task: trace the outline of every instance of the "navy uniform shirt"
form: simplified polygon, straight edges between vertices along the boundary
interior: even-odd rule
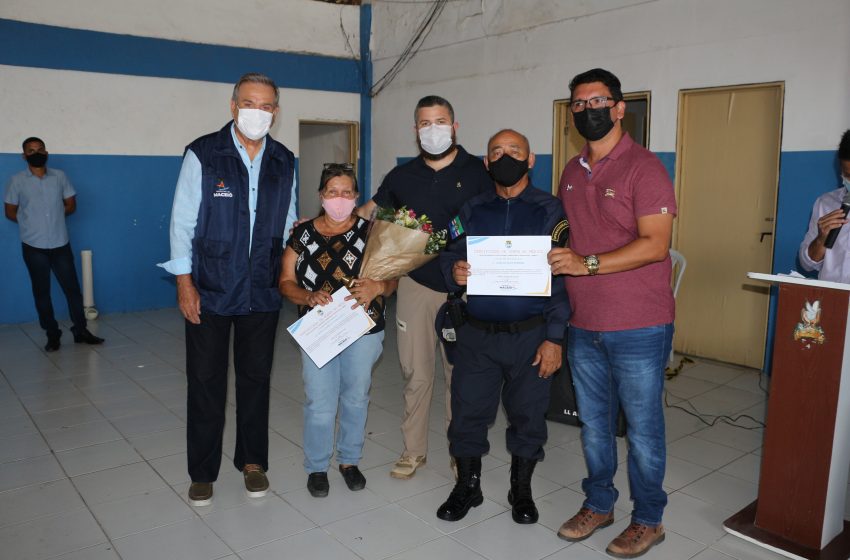
[[[447,228],[451,219],[455,217],[463,204],[480,193],[493,191],[493,184],[481,159],[472,156],[461,147],[457,145],[457,153],[453,162],[437,172],[427,165],[421,155],[410,161],[396,167],[388,173],[372,200],[379,206],[397,209],[404,206],[420,215],[424,213],[430,218],[435,231]],[[449,292],[440,270],[439,259],[434,260],[409,273],[409,277],[420,284],[439,292]]]
[[[551,236],[557,225],[565,219],[563,209],[559,200],[550,194],[535,188],[530,183],[517,197],[505,199],[497,195],[495,189],[475,197],[463,206],[458,216],[466,235],[542,235]],[[570,314],[570,309],[564,282],[553,278],[551,296],[545,297],[468,295],[467,307],[469,314],[479,320],[493,322],[517,322],[541,315],[545,316],[547,327],[546,339],[553,341],[562,341]],[[467,260],[466,236],[462,236],[450,242],[439,258],[444,278],[451,292],[461,288],[453,281],[452,268],[456,260]]]

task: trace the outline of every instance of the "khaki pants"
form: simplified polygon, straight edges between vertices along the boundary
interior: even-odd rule
[[[399,280],[396,317],[398,352],[405,384],[404,392],[405,406],[403,421],[401,427],[405,448],[404,455],[415,456],[427,456],[430,407],[434,388],[436,348],[438,341],[434,327],[437,310],[446,302],[447,294],[435,291],[419,284],[408,277],[403,277]],[[448,363],[443,346],[439,344],[445,379],[446,429],[451,417],[450,391],[452,366]]]

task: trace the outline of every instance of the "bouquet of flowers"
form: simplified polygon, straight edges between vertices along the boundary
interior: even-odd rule
[[[425,264],[437,256],[438,252],[446,246],[447,230],[434,231],[432,221],[424,214],[419,215],[403,206],[397,209],[378,207],[376,211],[369,231],[360,272],[360,277],[378,280],[385,280],[401,276]]]
[[[435,232],[430,219],[424,214],[418,217],[414,211],[403,206],[397,210],[390,208],[377,207],[374,219],[392,223],[414,231],[420,231],[429,234],[425,249],[423,254],[430,255],[434,255],[446,246],[446,240],[447,230],[443,229]]]

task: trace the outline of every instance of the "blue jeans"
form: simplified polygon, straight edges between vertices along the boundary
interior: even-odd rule
[[[364,335],[320,369],[302,350],[302,373],[305,391],[303,444],[305,456],[304,466],[307,473],[327,471],[333,453],[336,418],[339,411],[339,430],[336,445],[336,457],[339,464],[357,465],[361,459],[364,442],[372,368],[382,352],[384,335],[383,331],[369,335]]]
[[[606,332],[584,330],[570,326],[568,336],[568,357],[572,371],[582,428],[582,442],[589,475],[581,484],[586,497],[584,506],[598,513],[611,512],[619,494],[612,482],[618,465],[615,436],[619,406],[623,408],[627,422],[628,468],[631,498],[633,502],[632,521],[650,526],[659,526],[668,497],[662,487],[666,464],[666,449],[663,404],[664,369],[671,350],[673,324],[638,329]]]

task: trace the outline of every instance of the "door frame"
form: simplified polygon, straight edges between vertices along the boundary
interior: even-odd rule
[[[359,155],[360,123],[357,121],[329,119],[299,119],[298,122],[298,179],[298,187],[296,197],[296,203],[298,207],[299,217],[301,209],[301,190],[303,187],[301,173],[302,154],[301,145],[301,133],[302,125],[324,125],[343,126],[347,127],[348,133],[348,149],[349,157],[352,161],[336,163],[352,163],[355,176],[358,177],[359,163]],[[359,196],[363,196],[363,190]],[[359,183],[363,183],[362,179]]]
[[[300,129],[301,125],[347,125],[349,133],[349,153],[352,157],[352,161],[339,163],[352,163],[354,166],[355,176],[357,172],[359,164],[359,151],[360,123],[357,121],[324,119],[298,119],[299,133],[299,144],[300,142]]]
[[[553,195],[557,195],[558,185],[561,173],[568,161],[566,157],[567,142],[570,126],[570,114],[569,105],[571,98],[553,100],[553,130],[552,153],[552,180],[551,191]],[[636,100],[645,100],[647,105],[646,116],[646,124],[643,141],[641,144],[648,148],[649,144],[651,117],[651,90],[623,93],[623,100],[627,103]]]
[[[781,166],[782,143],[784,132],[784,117],[785,81],[772,81],[768,82],[751,83],[695,88],[680,89],[678,94],[676,150],[674,189],[678,210],[677,219],[682,213],[682,172],[683,158],[681,158],[685,123],[684,114],[685,97],[690,94],[706,92],[735,91],[775,87],[779,89],[779,132],[777,140],[776,179],[776,185],[774,190],[773,213],[771,224],[771,234],[770,269],[772,273],[775,259],[776,244],[776,219],[779,208],[779,185]],[[761,337],[763,355],[761,369],[768,363],[771,350],[768,346],[768,342],[771,338],[771,324],[772,292],[765,295],[768,299],[765,314],[764,331]],[[676,219],[674,223],[673,235],[671,241],[671,248],[678,250],[678,240],[680,220]]]

